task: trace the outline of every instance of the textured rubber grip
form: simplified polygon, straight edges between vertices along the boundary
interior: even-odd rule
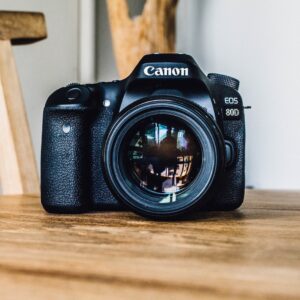
[[[54,109],[46,107],[44,111],[41,164],[41,193],[42,203],[45,209],[50,212],[61,213],[72,213],[85,211],[89,204],[89,184],[91,180],[89,175],[90,157],[88,149],[89,148],[90,140],[88,132],[89,128],[89,112],[85,110],[69,111],[54,108]]]
[[[215,84],[218,84],[227,86],[232,88],[236,90],[240,89],[239,88],[239,84],[240,84],[239,80],[236,79],[232,77],[225,75],[215,73],[211,73],[206,76]]]

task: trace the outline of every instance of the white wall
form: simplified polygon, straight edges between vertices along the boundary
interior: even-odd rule
[[[240,79],[241,83],[240,91],[246,105],[252,105],[252,110],[246,111],[247,133],[247,143],[246,170],[247,185],[259,188],[286,189],[300,189],[300,138],[298,121],[300,114],[300,19],[299,15],[300,7],[300,1],[295,0],[179,0],[177,27],[177,51],[192,54],[205,72],[217,72],[227,74]],[[106,31],[107,27],[106,12],[103,1],[100,1],[98,12],[101,22],[98,26],[99,34],[99,80],[110,80],[116,76],[115,67],[112,55],[110,41]]]
[[[40,11],[45,13],[48,31],[48,37],[46,40],[24,46],[15,46],[14,51],[24,95],[25,103],[27,109],[32,136],[37,159],[39,165],[40,155],[42,113],[45,102],[50,93],[59,87],[70,82],[76,82],[78,77],[78,8],[77,1],[72,0],[0,0],[0,10],[35,11]]]
[[[181,2],[179,9],[178,44],[178,50],[191,53],[198,61],[206,71],[214,71],[233,75],[241,80],[241,87],[240,91],[246,105],[252,105],[253,109],[246,112],[247,120],[247,184],[260,188],[293,189],[300,189],[300,138],[298,121],[300,113],[300,78],[299,74],[300,66],[300,1],[294,0],[208,0],[202,1],[190,0]],[[180,20],[189,20],[181,23]]]

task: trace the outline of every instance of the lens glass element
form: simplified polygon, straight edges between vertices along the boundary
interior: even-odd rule
[[[162,194],[179,192],[185,189],[193,180],[198,174],[202,164],[202,150],[198,141],[190,128],[177,118],[166,115],[159,115],[146,118],[134,125],[131,129],[126,139],[123,155],[123,162],[126,167],[127,173],[138,186],[149,191]]]

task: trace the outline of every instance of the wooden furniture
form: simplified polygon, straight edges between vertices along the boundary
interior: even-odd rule
[[[180,299],[300,299],[300,193],[286,192],[256,191],[246,191],[245,204],[238,211],[199,213],[198,218],[179,222],[155,222],[143,219],[130,212],[117,212],[93,213],[81,215],[49,215],[43,211],[38,197],[7,196],[0,197],[0,274],[1,300],[14,299]]]
[[[0,11],[0,120],[0,186],[3,194],[27,194],[38,193],[39,189],[39,182],[35,159],[23,100],[15,62],[13,54],[12,45],[28,44],[45,38],[47,34],[44,17],[42,13],[29,13]]]
[[[121,78],[128,76],[136,65],[143,55],[156,52],[166,53],[170,52],[174,52],[175,46],[175,20],[177,0],[147,0],[141,15],[134,18],[130,18],[127,0],[107,0],[108,9],[114,49],[118,69]]]

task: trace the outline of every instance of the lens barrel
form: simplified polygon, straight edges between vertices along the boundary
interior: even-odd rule
[[[183,99],[175,97],[157,97],[155,98],[142,99],[127,108],[118,115],[109,130],[103,150],[103,166],[106,179],[111,191],[115,197],[135,212],[144,216],[162,219],[178,216],[196,208],[201,209],[211,197],[214,188],[218,183],[220,175],[223,169],[225,154],[223,137],[214,120],[199,106]]]

